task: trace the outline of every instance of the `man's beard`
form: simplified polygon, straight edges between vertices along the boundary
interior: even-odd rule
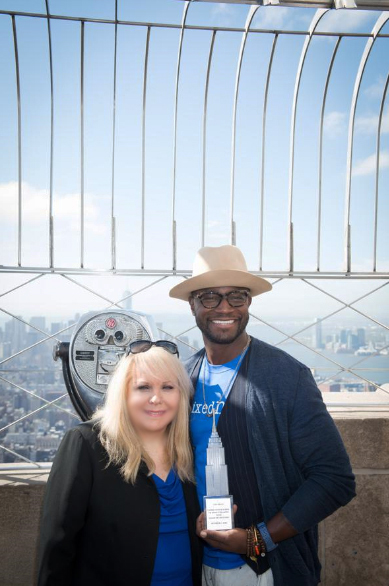
[[[203,324],[195,315],[196,323],[203,335],[207,340],[213,343],[218,344],[225,345],[233,343],[245,330],[249,319],[249,313],[247,316],[242,318],[239,323],[238,327],[235,333],[231,334],[226,332],[221,332],[216,335],[211,331],[209,327],[203,325]]]

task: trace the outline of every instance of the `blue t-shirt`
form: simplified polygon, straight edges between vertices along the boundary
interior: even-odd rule
[[[212,365],[204,358],[199,373],[190,420],[191,434],[194,450],[195,472],[198,496],[201,509],[203,510],[203,498],[206,493],[205,469],[206,463],[206,451],[212,430],[213,418],[206,415],[215,409],[217,423],[226,400],[237,374],[235,370],[242,355],[240,355],[224,365]],[[211,567],[219,569],[232,569],[243,565],[242,557],[238,554],[222,551],[205,544],[203,563]],[[203,394],[203,379],[205,383],[205,406]]]
[[[153,478],[159,494],[160,502],[160,520],[158,544],[151,584],[151,586],[193,586],[192,573],[191,555],[186,508],[181,482],[175,471],[171,469],[165,482],[153,473]]]

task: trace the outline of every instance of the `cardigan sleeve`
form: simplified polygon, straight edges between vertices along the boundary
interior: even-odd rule
[[[340,507],[348,503],[355,495],[355,479],[351,469],[351,465],[340,435],[331,416],[328,412],[310,370],[306,367],[302,367],[296,389],[289,430],[289,439],[292,455],[303,476],[304,480],[300,487],[292,495],[282,508],[284,515],[299,533],[305,531],[322,520]]]
[[[92,481],[92,467],[90,453],[90,447],[79,430],[76,428],[68,431],[64,437],[54,460],[47,484],[44,500],[41,522],[39,562],[38,571],[38,586],[67,586],[72,583],[76,551],[77,537],[84,524]]]

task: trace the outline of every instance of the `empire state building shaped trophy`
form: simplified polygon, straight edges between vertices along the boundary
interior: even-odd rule
[[[213,422],[212,431],[207,450],[206,481],[206,495],[204,499],[205,522],[207,530],[226,530],[234,528],[233,503],[233,498],[229,493],[229,489],[227,471],[227,466],[225,463],[225,458],[224,449],[219,435],[216,428],[215,419],[215,411],[213,411]]]

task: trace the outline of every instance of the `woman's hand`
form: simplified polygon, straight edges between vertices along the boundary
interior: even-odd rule
[[[196,531],[197,535],[206,541],[209,545],[222,550],[239,554],[246,554],[247,534],[246,529],[236,528],[224,531],[213,531],[205,529],[205,515],[203,511],[198,518],[196,524]],[[233,509],[234,515],[237,510],[237,506],[234,504]]]

